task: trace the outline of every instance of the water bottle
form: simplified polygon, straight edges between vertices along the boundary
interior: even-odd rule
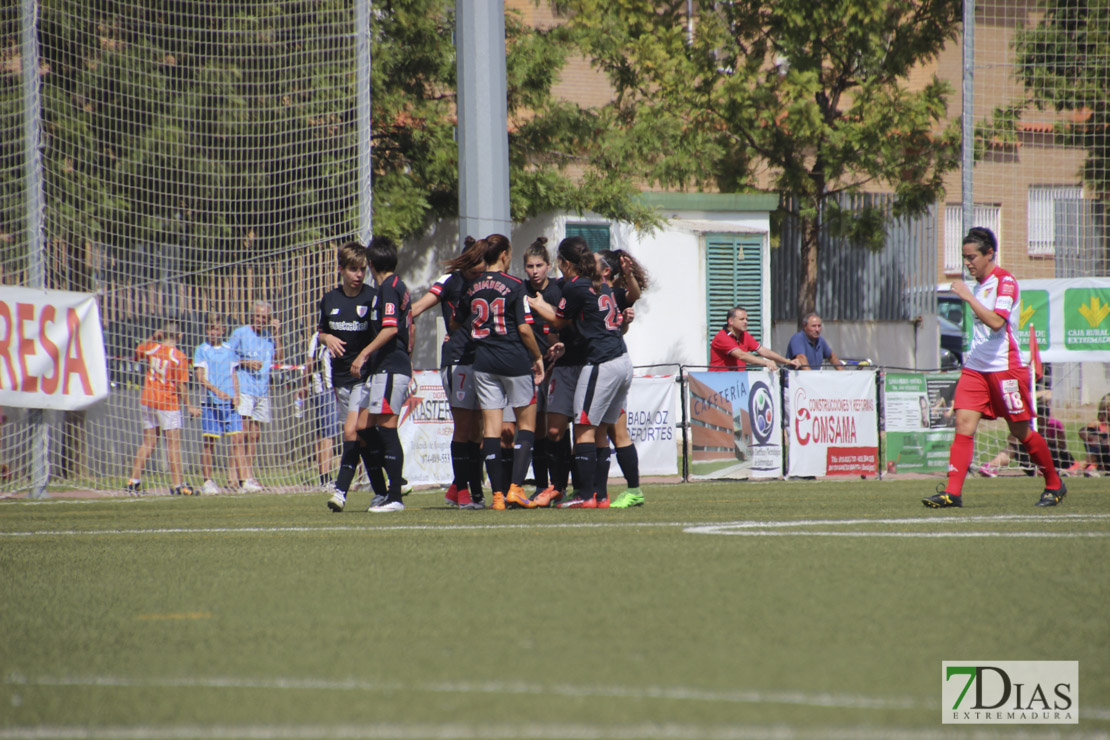
[[[295,418],[299,419],[303,418],[304,412],[304,403],[303,398],[297,397],[294,402],[293,414]]]

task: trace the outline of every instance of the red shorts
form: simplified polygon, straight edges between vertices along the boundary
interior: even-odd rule
[[[980,412],[985,419],[1003,418],[1010,421],[1031,420],[1034,416],[1029,384],[1030,378],[1029,368],[1021,368],[1002,371],[985,373],[964,368],[955,390],[953,405],[954,409],[966,409]]]

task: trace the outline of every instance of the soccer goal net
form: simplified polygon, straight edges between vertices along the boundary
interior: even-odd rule
[[[41,0],[37,5],[36,60],[21,43],[17,19],[5,13],[5,44],[0,55],[0,283],[98,293],[111,388],[110,399],[86,411],[35,413],[6,407],[0,434],[1,490],[27,489],[35,478],[34,461],[48,465],[50,487],[123,490],[144,431],[140,402],[147,364],[135,357],[138,344],[171,321],[183,332],[179,349],[192,361],[197,346],[206,341],[207,316],[225,316],[226,334],[249,322],[259,301],[271,306],[278,352],[269,369],[269,423],[262,424],[252,474],[265,487],[290,490],[316,481],[316,421],[311,397],[299,416],[295,402],[318,296],[336,280],[335,246],[357,236],[360,209],[369,195],[359,176],[359,139],[370,110],[358,99],[360,73],[363,16],[350,0],[214,0],[207,2],[104,0]],[[41,247],[28,231],[26,140],[27,90],[20,84],[27,64],[37,67],[37,134],[42,176]],[[183,409],[182,450],[186,481],[199,488],[203,426]],[[141,475],[145,491],[166,491],[170,483],[164,442],[160,442]],[[227,489],[226,439],[215,444],[213,479]],[[194,381],[189,384],[190,403],[199,407],[206,394]]]

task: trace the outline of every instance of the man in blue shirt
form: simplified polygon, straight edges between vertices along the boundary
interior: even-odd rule
[[[799,369],[820,369],[826,359],[838,370],[844,369],[844,364],[833,351],[828,343],[821,335],[823,327],[821,318],[815,313],[810,313],[804,318],[802,329],[791,337],[787,348],[786,357],[799,360]]]
[[[231,335],[228,344],[236,353],[238,362],[236,370],[239,387],[238,412],[242,418],[245,435],[244,474],[246,478],[241,486],[244,492],[256,492],[263,489],[252,474],[254,460],[261,429],[260,425],[271,421],[270,401],[268,391],[271,366],[276,362],[280,362],[282,352],[278,333],[279,321],[272,317],[272,307],[268,302],[259,300],[253,304],[251,323],[237,328]]]

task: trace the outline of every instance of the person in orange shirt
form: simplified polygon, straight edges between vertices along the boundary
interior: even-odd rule
[[[144,382],[140,402],[142,408],[143,440],[136,454],[127,488],[128,495],[138,495],[142,493],[140,477],[144,464],[156,445],[160,432],[165,436],[172,485],[170,495],[195,495],[195,490],[183,481],[180,451],[181,407],[185,407],[191,416],[200,417],[200,409],[189,404],[187,386],[189,377],[187,356],[176,347],[182,335],[177,323],[169,322],[136,348],[135,359],[146,361],[149,366]]]

